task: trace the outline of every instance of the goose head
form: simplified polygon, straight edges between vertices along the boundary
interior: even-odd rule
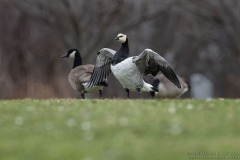
[[[115,39],[116,40],[120,42],[121,43],[123,43],[127,41],[127,35],[120,33],[119,33]]]
[[[77,49],[72,49],[68,50],[68,52],[64,55],[60,57],[62,58],[70,58],[74,59],[73,68],[77,67],[78,66],[82,65],[82,61],[80,53]]]
[[[65,55],[61,56],[61,58],[73,58],[74,59],[78,53],[79,56],[79,51],[76,49],[71,49],[69,50],[68,51]]]

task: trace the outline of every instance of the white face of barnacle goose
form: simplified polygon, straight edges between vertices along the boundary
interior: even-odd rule
[[[121,43],[122,43],[126,42],[127,38],[128,37],[124,34],[120,33],[120,35],[119,33],[115,39],[116,40],[117,40]]]

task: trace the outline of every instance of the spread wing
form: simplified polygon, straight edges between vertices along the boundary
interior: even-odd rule
[[[133,62],[136,64],[140,71],[146,75],[149,74],[153,74],[151,75],[155,76],[161,71],[163,75],[167,78],[179,88],[181,88],[181,84],[180,84],[179,80],[176,75],[172,69],[169,65],[167,61],[157,53],[153,51],[150,49],[145,49],[141,54],[133,58]]]
[[[116,51],[113,50],[108,48],[104,48],[100,50],[97,55],[96,63],[94,68],[93,73],[91,77],[89,83],[88,81],[87,87],[91,87],[106,79],[107,76],[111,73],[111,69],[110,67],[112,60],[113,57]]]

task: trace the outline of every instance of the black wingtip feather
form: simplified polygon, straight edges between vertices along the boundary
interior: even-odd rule
[[[111,72],[110,66],[106,65],[104,66],[100,67],[102,68],[95,67],[93,71],[93,73],[87,85],[87,87],[92,87],[102,82],[104,82],[104,81]]]
[[[174,84],[179,88],[181,88],[181,85],[179,80],[174,72],[171,68],[171,67],[168,66],[168,67],[161,70],[161,71],[165,77],[166,77]]]
[[[180,82],[173,70],[169,67],[170,73],[172,77],[173,81],[172,81],[180,90],[181,86]]]

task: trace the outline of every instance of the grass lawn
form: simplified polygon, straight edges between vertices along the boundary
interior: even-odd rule
[[[51,159],[56,160],[171,160],[194,159],[212,159],[217,156],[222,159],[240,159],[240,100],[226,100],[222,99],[210,100],[123,100],[116,99],[114,100],[72,100],[68,99],[44,100],[4,100],[0,101],[0,160],[47,160]]]

